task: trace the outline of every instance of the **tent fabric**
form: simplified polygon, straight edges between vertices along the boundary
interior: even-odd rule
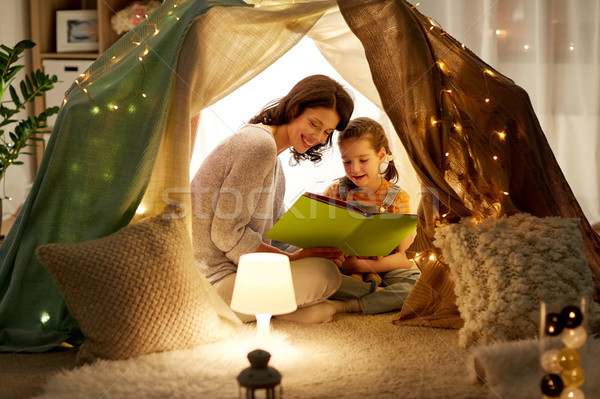
[[[34,254],[37,246],[52,242],[78,242],[102,237],[146,216],[157,215],[170,200],[180,200],[189,208],[189,162],[194,136],[190,124],[201,109],[212,104],[251,79],[296,44],[335,2],[331,0],[276,4],[253,9],[241,1],[167,0],[155,13],[104,53],[68,92],[29,197],[0,250],[0,350],[42,351],[78,336],[77,322],[67,312],[61,293]],[[453,220],[465,216],[491,217],[523,211],[538,215],[581,216],[587,252],[594,275],[598,277],[598,238],[587,234],[589,227],[551,154],[525,93],[476,57],[413,9],[408,2],[383,0],[339,0],[340,11],[350,28],[363,44],[375,87],[379,98],[411,160],[425,192],[420,206],[418,236],[412,249],[416,256],[436,249],[431,245],[435,220],[445,213]],[[457,327],[461,321],[454,304],[452,286],[443,263],[424,259],[419,266],[424,274],[410,307],[421,313],[402,316],[403,320],[440,326]],[[499,141],[490,133],[503,128],[507,139]],[[491,154],[499,156],[501,162],[492,161]],[[326,52],[325,40],[321,41],[321,51]]]
[[[433,233],[438,220],[451,221],[461,217],[492,218],[524,212],[540,217],[553,216],[580,218],[584,246],[595,281],[597,301],[600,287],[600,240],[589,224],[560,169],[539,124],[526,92],[484,62],[444,31],[432,20],[422,15],[409,2],[382,0],[347,0],[339,3],[341,12],[350,28],[362,42],[382,103],[410,157],[424,190],[430,193],[432,200],[421,200],[417,238],[410,250],[419,258],[423,257],[423,265],[418,263],[425,275],[421,284],[428,279],[443,284],[414,290],[406,301],[410,305],[415,296],[421,297],[415,306],[404,307],[399,319],[443,325],[447,306],[430,314],[415,314],[410,308],[425,309],[449,291],[450,280],[441,278],[449,271],[440,263],[438,250],[433,245]],[[426,272],[434,269],[436,277]],[[448,324],[461,323],[456,319]]]
[[[35,255],[35,249],[42,244],[55,242],[72,243],[103,237],[132,222],[160,213],[170,200],[180,200],[189,207],[189,162],[193,140],[190,125],[191,117],[255,76],[296,44],[327,9],[335,5],[331,0],[256,9],[238,0],[168,0],[144,22],[124,36],[95,62],[66,93],[66,102],[61,109],[31,191],[15,223],[0,248],[0,351],[46,351],[66,341],[77,343],[81,338],[78,326],[67,310],[61,292]]]

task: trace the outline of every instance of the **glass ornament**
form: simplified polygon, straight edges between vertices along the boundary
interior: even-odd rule
[[[544,331],[546,335],[553,336],[559,335],[563,331],[565,324],[561,314],[555,313],[547,313],[545,320],[545,329]]]
[[[564,388],[564,384],[560,376],[556,374],[546,374],[541,381],[541,389],[544,394],[550,397],[556,397],[560,395]]]
[[[585,395],[584,394],[580,389],[573,387],[569,387],[569,388],[564,389],[560,397],[560,399],[585,399]]]
[[[557,349],[551,349],[544,352],[540,359],[540,363],[544,371],[555,374],[559,374],[562,370],[558,362],[559,350]]]
[[[578,366],[570,370],[564,370],[561,375],[564,385],[568,386],[577,387],[581,386],[585,379],[584,372],[582,368]]]
[[[574,328],[578,327],[582,324],[583,320],[583,314],[579,307],[570,305],[572,306],[566,306],[561,312],[561,317],[565,323],[565,327],[570,328]]]
[[[571,370],[579,366],[580,362],[580,356],[577,350],[573,348],[569,347],[563,347],[558,353],[558,364],[562,370]]]
[[[573,329],[566,329],[562,332],[561,339],[564,344],[568,347],[573,348],[578,348],[582,347],[585,343],[587,338],[587,332],[584,326],[580,326]]]

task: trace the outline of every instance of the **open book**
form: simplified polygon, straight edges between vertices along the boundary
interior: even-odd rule
[[[320,195],[307,192],[303,194],[266,234],[267,238],[294,245],[301,248],[320,247],[337,247],[346,255],[367,256],[388,256],[417,226],[417,216],[412,214],[396,214],[392,213],[368,214],[348,203]]]

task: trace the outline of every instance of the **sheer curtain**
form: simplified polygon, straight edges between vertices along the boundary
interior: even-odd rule
[[[422,0],[415,4],[419,11],[435,20],[442,28],[499,71],[514,81],[528,92],[537,116],[560,165],[590,223],[600,222],[600,91],[600,2],[596,0]],[[336,63],[336,53],[347,52],[349,44],[341,48],[333,46],[327,54],[327,38],[318,35],[320,25],[325,31],[340,30],[339,36],[346,35],[347,29],[334,10],[324,16],[300,43],[271,67],[241,88],[202,113],[200,128],[211,134],[199,134],[190,170],[192,177],[203,158],[220,140],[237,129],[267,102],[284,94],[295,82],[312,73],[325,73],[345,83],[356,96],[357,106],[354,116],[371,116],[388,128],[387,117],[376,106],[378,98],[370,92],[370,74],[366,79],[364,69],[354,68],[364,60],[345,58]],[[290,205],[296,197],[305,191],[321,192],[331,180],[344,174],[335,146],[318,166],[308,163],[290,168],[285,155],[283,160],[287,178],[286,206]],[[393,150],[400,159],[401,185],[411,196],[412,210],[419,199],[419,189],[408,161],[395,134],[388,129]],[[328,56],[326,61],[321,52]]]
[[[433,19],[447,32],[461,42],[500,72],[510,78],[527,91],[543,130],[567,179],[590,223],[600,223],[600,2],[596,0],[421,0],[417,6],[419,11]]]

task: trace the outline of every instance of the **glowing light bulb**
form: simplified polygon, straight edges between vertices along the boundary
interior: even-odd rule
[[[489,97],[488,99],[487,97],[484,101],[487,103],[491,102],[490,101]]]
[[[449,156],[449,152],[446,152],[445,155],[447,158]]]
[[[528,44],[524,44],[523,47],[523,49],[527,51],[528,49],[529,51],[530,45]]]
[[[50,315],[46,312],[42,312],[41,316],[40,317],[40,321],[44,324],[46,324],[50,319]]]
[[[138,57],[138,59],[141,63],[143,60],[143,59],[140,55],[140,57]]]
[[[503,131],[499,131],[501,132],[496,132],[498,136],[501,140],[505,139],[506,135],[507,134]]]
[[[498,160],[498,157],[494,155],[493,158],[493,160]]]
[[[574,51],[575,47],[573,43],[572,42],[569,46],[569,50],[572,51]]]
[[[508,194],[510,193],[505,191],[502,193],[506,196],[510,195]]]
[[[92,106],[91,113],[95,115],[96,115],[100,113],[100,108],[98,106],[94,106],[93,108]]]
[[[430,262],[431,261],[435,261],[436,260],[436,256],[433,254],[432,253],[429,257]]]
[[[145,98],[147,97],[146,93],[142,92],[141,95],[144,99]]]

